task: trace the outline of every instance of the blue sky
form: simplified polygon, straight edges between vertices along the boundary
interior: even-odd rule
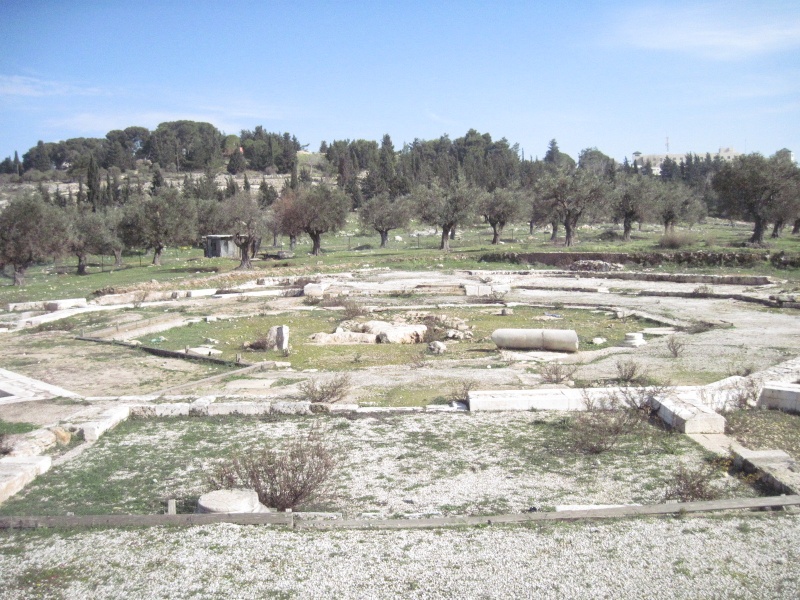
[[[654,2],[481,2],[353,1],[323,2],[152,2],[0,0],[0,158],[25,151],[39,140],[56,141],[73,137],[102,137],[107,131],[137,124],[153,129],[162,121],[185,119],[209,121],[228,134],[262,125],[269,131],[289,131],[315,151],[322,140],[364,138],[377,140],[389,132],[397,148],[416,138],[461,137],[470,127],[519,144],[527,156],[543,156],[550,138],[572,156],[592,145],[619,160],[635,151],[663,153],[668,135],[671,152],[713,152],[721,146],[770,154],[785,146],[800,155],[800,4],[796,1]]]

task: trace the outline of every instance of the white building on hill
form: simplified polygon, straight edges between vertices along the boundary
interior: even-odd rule
[[[653,170],[653,175],[659,175],[661,170],[661,164],[668,158],[679,164],[682,160],[684,161],[688,153],[643,154],[637,151],[632,154],[633,159],[632,163],[641,168],[649,162]],[[723,161],[728,162],[743,154],[730,147],[721,147],[717,153],[710,154],[712,160],[718,157]],[[704,160],[706,153],[692,153]]]

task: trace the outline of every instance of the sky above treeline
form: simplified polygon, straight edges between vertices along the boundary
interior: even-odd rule
[[[561,149],[576,158],[582,148],[595,147],[620,161],[637,150],[647,154],[669,152],[716,152],[721,146],[768,155],[784,147],[800,154],[800,3],[796,1],[724,2],[616,2],[592,0],[570,2],[384,1],[156,2],[0,0],[0,159],[18,150],[20,156],[39,140],[53,142],[74,137],[103,137],[108,131],[136,125],[154,129],[160,122],[184,119],[210,122],[228,134],[262,125],[267,131],[290,132],[315,152],[322,140],[365,138],[378,141],[387,132],[398,149],[417,138],[460,137],[471,128],[518,144],[526,157],[543,157],[550,139],[556,138]]]

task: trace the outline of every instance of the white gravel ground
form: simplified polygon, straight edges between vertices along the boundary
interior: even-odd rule
[[[785,513],[746,513],[733,516],[651,519],[446,530],[296,532],[227,524],[180,529],[105,530],[74,532],[21,532],[0,534],[0,597],[4,599],[41,598],[477,598],[699,598],[797,598],[800,593],[800,515]],[[37,587],[37,572],[47,576]]]

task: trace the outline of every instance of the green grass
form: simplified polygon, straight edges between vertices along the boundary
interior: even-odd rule
[[[752,450],[760,450],[777,449],[785,451],[796,460],[800,460],[800,415],[793,414],[775,410],[740,410],[726,414],[728,433],[744,446]]]
[[[349,370],[366,367],[409,364],[419,359],[424,346],[387,344],[367,345],[317,345],[309,343],[308,336],[318,332],[332,332],[342,317],[341,313],[320,308],[308,312],[265,316],[252,316],[209,323],[201,322],[138,338],[142,344],[175,350],[202,345],[207,337],[220,341],[215,347],[223,352],[221,358],[232,360],[240,353],[246,362],[269,360],[290,361],[293,367],[299,369],[314,368],[334,371]],[[623,341],[625,333],[640,330],[646,323],[634,318],[619,320],[603,313],[584,310],[558,310],[527,307],[516,307],[513,315],[499,317],[497,308],[449,308],[445,310],[432,309],[430,313],[465,319],[473,328],[473,340],[448,345],[448,353],[440,357],[426,356],[425,360],[431,364],[444,359],[483,359],[497,357],[496,345],[488,338],[495,329],[516,327],[573,329],[577,331],[582,347],[589,347],[592,339],[599,336],[607,338],[609,346]],[[244,342],[253,342],[275,325],[289,325],[291,351],[288,357],[277,351],[251,351],[242,348]],[[402,316],[404,311],[389,311],[360,318],[363,320],[391,320],[396,316]],[[536,321],[546,313],[562,315],[564,319],[552,321]],[[161,336],[167,339],[163,342],[151,342]]]
[[[20,422],[11,422],[0,420],[0,435],[9,434],[23,434],[38,429],[39,426],[30,423]]]
[[[283,261],[257,260],[253,264],[260,274],[302,273],[349,270],[370,267],[385,267],[397,269],[471,269],[516,268],[508,263],[480,262],[483,255],[504,252],[565,252],[562,244],[549,242],[549,235],[539,231],[529,236],[527,224],[521,223],[507,225],[502,238],[504,245],[492,246],[490,227],[477,221],[459,229],[458,239],[451,241],[451,251],[448,255],[438,250],[439,238],[430,227],[414,223],[407,230],[392,231],[388,248],[380,250],[377,233],[361,231],[356,215],[352,214],[342,232],[325,234],[322,241],[322,257],[309,256],[310,244],[306,236],[301,237],[293,259]],[[200,248],[167,248],[164,254],[162,267],[150,266],[152,255],[142,256],[134,253],[125,257],[125,268],[113,270],[109,258],[91,257],[88,275],[79,277],[75,273],[75,262],[70,256],[55,263],[29,268],[26,287],[12,287],[10,279],[0,279],[0,303],[30,301],[89,296],[96,290],[108,287],[127,288],[151,282],[168,283],[170,288],[205,287],[197,279],[214,272],[228,273],[239,264],[235,259],[204,259]],[[604,241],[604,232],[617,226],[606,224],[578,230],[577,243],[568,251],[581,252],[657,252],[662,229],[655,225],[647,225],[644,231],[635,231],[631,242]],[[681,249],[689,251],[764,253],[765,249],[753,249],[738,247],[749,237],[750,227],[741,225],[732,226],[721,219],[708,219],[706,223],[694,227],[691,231],[696,243]],[[664,265],[653,270],[666,272],[691,270],[696,273],[757,273],[800,281],[800,270],[776,270],[766,261],[753,268],[706,267],[689,269],[679,265]],[[800,237],[784,233],[780,239],[767,239],[767,251],[800,253]],[[409,232],[428,231],[421,237],[411,237]],[[266,240],[261,251],[272,251]],[[404,241],[394,242],[394,235],[400,235]]]
[[[655,501],[669,476],[668,464],[679,454],[683,459],[702,460],[700,449],[684,436],[674,436],[660,428],[645,424],[624,438],[612,451],[595,457],[576,452],[570,442],[569,419],[543,413],[532,418],[528,413],[501,422],[470,415],[437,415],[391,416],[365,421],[350,421],[342,417],[322,417],[258,419],[230,417],[216,418],[132,419],[122,423],[79,457],[40,476],[23,491],[0,506],[2,515],[115,514],[151,514],[163,512],[166,498],[177,498],[180,512],[192,511],[198,495],[207,489],[202,466],[234,451],[270,443],[308,427],[314,420],[325,426],[344,459],[335,480],[341,501],[362,510],[374,510],[374,500],[387,493],[394,496],[483,470],[500,470],[521,481],[545,481],[551,475],[563,477],[570,490],[537,488],[531,502],[545,508],[562,502],[564,492],[570,497],[587,493],[602,480],[630,484],[632,497],[621,500],[640,502]],[[506,494],[486,489],[477,498],[478,511],[484,514],[507,510]],[[375,480],[352,496],[348,481],[371,472]],[[756,492],[741,484],[732,493],[752,495]],[[459,500],[453,504],[462,513],[475,498],[465,499],[463,506]],[[438,508],[447,511],[445,499]],[[382,464],[391,465],[388,471],[382,471]]]

